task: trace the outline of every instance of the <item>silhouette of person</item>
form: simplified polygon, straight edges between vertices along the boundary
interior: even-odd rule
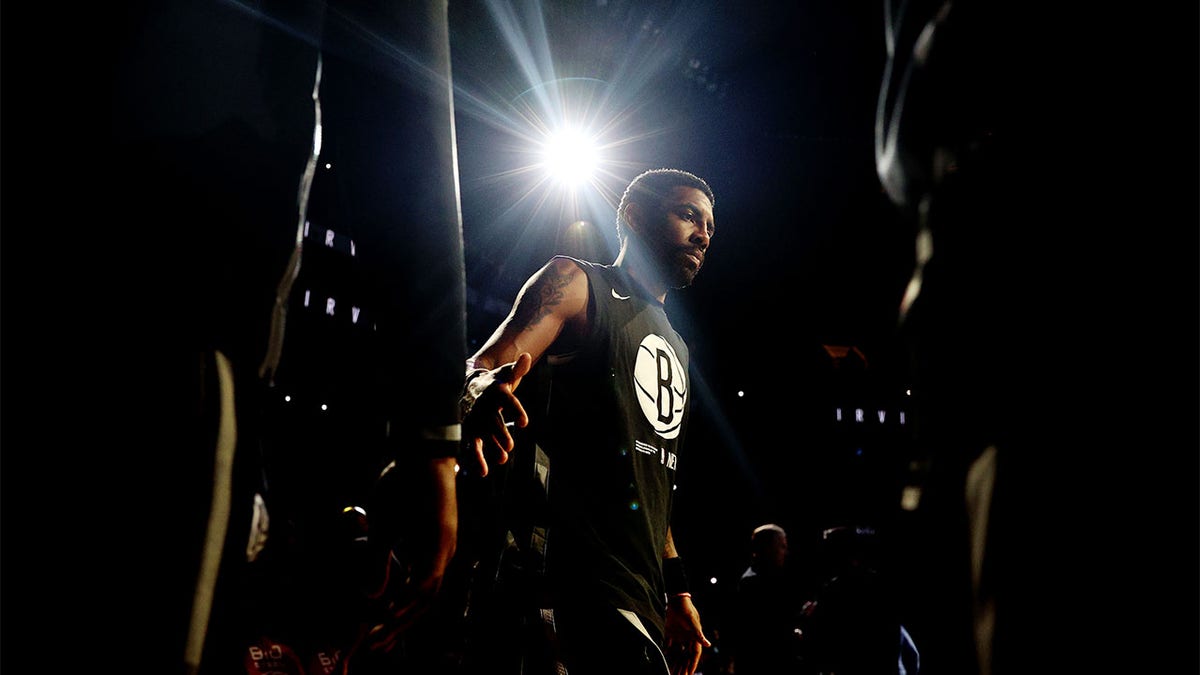
[[[827,528],[822,534],[822,554],[829,576],[818,588],[813,599],[804,605],[802,625],[803,672],[815,675],[837,673],[864,675],[871,673],[905,673],[912,675],[919,671],[919,654],[911,636],[901,622],[902,607],[891,581],[880,568],[881,556],[873,529],[865,527],[840,527]]]
[[[801,605],[788,569],[788,538],[784,528],[773,523],[757,526],[751,533],[751,562],[737,582],[732,614],[723,632],[734,671],[740,675],[759,675],[767,673],[795,673],[799,665],[799,621]]]
[[[899,301],[899,328],[911,355],[914,471],[904,492],[905,550],[900,562],[923,670],[930,675],[1112,669],[1127,644],[1134,670],[1180,667],[1148,644],[1190,644],[1175,622],[1124,621],[1117,637],[1099,648],[1094,636],[1111,633],[1111,599],[1185,595],[1195,601],[1195,454],[1166,470],[1131,449],[1175,445],[1172,421],[1194,418],[1196,395],[1196,109],[1195,6],[1181,18],[1157,17],[1151,32],[1131,14],[952,0],[884,0],[887,63],[876,107],[875,164],[881,184],[914,233],[912,276]],[[1169,369],[1147,368],[1137,345],[1149,336],[1180,336],[1191,348]],[[1179,146],[1190,150],[1186,172],[1145,170],[1173,163]],[[1139,602],[1120,610],[1123,617],[1159,616],[1161,612]],[[1189,85],[1160,87],[1140,75],[1148,71]],[[1186,557],[1163,548],[1180,542],[1179,531],[1191,532]],[[1156,568],[1141,570],[1114,555],[1124,551]],[[1168,205],[1173,196],[1191,194],[1184,210]],[[1146,527],[1122,533],[1116,522],[1142,522]],[[1122,224],[1109,230],[1082,226],[1099,221]],[[1180,575],[1160,570],[1162,562],[1179,563]],[[1187,226],[1176,230],[1178,212],[1189,214]],[[1182,433],[1195,445],[1195,423]],[[1182,398],[1151,392],[1188,391]],[[1128,594],[1112,588],[1128,580]]]
[[[343,565],[355,506],[367,505],[384,467],[394,460],[417,507],[402,514],[407,574],[393,576],[392,620],[411,619],[428,610],[455,545],[454,467],[460,440],[458,406],[465,347],[465,297],[445,2],[291,3],[136,3],[102,10],[84,44],[96,48],[77,64],[98,71],[104,90],[96,95],[98,132],[83,148],[97,149],[105,167],[79,183],[82,201],[118,208],[122,238],[108,237],[92,226],[80,236],[90,284],[124,300],[105,310],[81,302],[79,321],[108,327],[78,349],[98,382],[122,382],[128,396],[104,396],[88,409],[95,438],[121,438],[122,449],[94,474],[113,478],[88,511],[142,516],[115,520],[100,536],[123,568],[131,558],[159,568],[118,586],[139,628],[156,632],[137,636],[158,671],[231,673],[265,667],[273,652],[294,654],[310,673],[333,667],[358,628],[360,573]],[[378,556],[369,577],[381,579],[387,558]]]

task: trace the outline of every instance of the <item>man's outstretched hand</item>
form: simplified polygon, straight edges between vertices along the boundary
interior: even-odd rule
[[[523,429],[529,422],[527,414],[514,392],[531,368],[533,359],[529,353],[521,353],[516,360],[476,376],[467,383],[463,399],[464,408],[463,425],[464,436],[470,443],[480,476],[487,476],[489,469],[486,455],[496,453],[496,464],[504,464],[516,445],[509,428],[509,423]]]

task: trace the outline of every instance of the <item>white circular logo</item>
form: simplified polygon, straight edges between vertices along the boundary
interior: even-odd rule
[[[638,400],[643,413],[659,435],[667,439],[675,439],[680,433],[684,407],[688,394],[686,372],[671,345],[659,335],[651,334],[644,338],[638,348],[633,377]]]

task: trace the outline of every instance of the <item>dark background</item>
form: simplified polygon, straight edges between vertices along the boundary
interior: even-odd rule
[[[784,524],[802,570],[824,526],[870,523],[887,532],[903,527],[897,505],[912,450],[908,428],[857,429],[834,422],[836,406],[904,411],[910,372],[896,329],[896,309],[912,264],[913,233],[885,198],[874,171],[874,117],[885,55],[883,2],[653,2],[570,0],[546,4],[540,21],[525,22],[522,43],[537,57],[538,73],[522,69],[487,2],[449,3],[471,350],[487,337],[530,272],[571,243],[562,230],[579,218],[598,228],[581,250],[612,257],[615,192],[643,169],[674,165],[704,176],[716,191],[717,232],[709,259],[693,287],[670,295],[667,310],[692,349],[693,424],[681,474],[676,537],[696,579],[718,578],[701,609],[719,616],[720,596],[748,561],[748,532],[763,521]],[[244,363],[258,363],[271,298],[293,234],[289,216],[266,208],[290,200],[303,148],[245,144],[217,182],[240,197],[263,190],[238,223],[205,221],[193,204],[180,205],[180,220],[138,221],[139,206],[164,198],[122,178],[118,138],[181,134],[202,145],[210,124],[229,116],[304,117],[308,69],[271,91],[254,89],[260,45],[301,42],[273,3],[195,2],[5,9],[2,22],[3,124],[0,279],[3,289],[3,506],[6,655],[13,659],[13,626],[57,646],[82,637],[129,601],[140,627],[155,624],[136,594],[178,563],[161,544],[168,529],[189,518],[166,507],[185,502],[196,439],[177,437],[175,364],[161,358],[192,334],[234,332]],[[1045,59],[1046,69],[1013,104],[1038,125],[1029,173],[1057,191],[1053,232],[1013,222],[1013,235],[1047,251],[1053,282],[1069,289],[1058,323],[1027,326],[1047,377],[1029,385],[1061,404],[1043,445],[1022,456],[1024,492],[1009,512],[1012,550],[1027,558],[1005,610],[1054,639],[1059,630],[1087,633],[1063,659],[1103,659],[1118,649],[1153,665],[1194,640],[1197,569],[1197,251],[1197,20],[1195,7],[1170,13],[1120,7],[1048,11],[1034,3],[1025,9],[1041,40],[1032,54],[1023,33],[1008,45],[1014,58]],[[528,128],[515,125],[540,86],[559,81],[617,116],[614,153],[593,199],[570,203],[526,174]],[[136,627],[105,646],[127,656],[140,638]],[[28,607],[13,604],[16,588],[41,592]],[[838,363],[825,346],[858,348]],[[244,127],[221,131],[260,142]],[[925,543],[899,540],[901,555]],[[135,97],[148,82],[156,96]],[[1047,206],[1029,198],[1031,215]]]

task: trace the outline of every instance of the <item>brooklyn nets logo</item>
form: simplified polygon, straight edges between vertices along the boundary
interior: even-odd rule
[[[675,439],[680,433],[684,407],[688,393],[687,389],[686,372],[670,344],[659,335],[651,334],[645,337],[639,346],[634,369],[634,383],[642,412],[660,436],[666,439]]]

